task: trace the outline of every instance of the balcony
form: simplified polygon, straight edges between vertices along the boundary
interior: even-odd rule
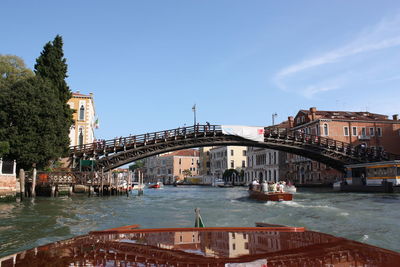
[[[369,140],[372,138],[369,136],[363,135],[359,135],[358,138],[358,140]]]

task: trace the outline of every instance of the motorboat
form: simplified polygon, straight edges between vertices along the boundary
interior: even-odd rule
[[[337,181],[333,183],[333,190],[335,191],[339,191],[341,190],[341,186],[343,182],[341,181]]]
[[[284,191],[290,193],[295,193],[297,192],[297,188],[293,185],[287,185],[287,183],[284,187]]]
[[[149,188],[157,189],[162,187],[163,186],[162,182],[155,182],[157,183],[152,183],[148,185],[148,189]]]
[[[230,183],[226,183],[224,184],[219,184],[216,186],[223,188],[230,188],[234,186]]]
[[[219,179],[215,179],[212,184],[212,186],[216,186],[225,185],[225,181],[223,179],[217,178]]]
[[[131,188],[131,190],[143,190],[145,186],[144,184],[141,184],[137,182],[133,182]]]
[[[223,227],[140,229],[140,225],[132,225],[101,231],[93,231],[88,234],[26,250],[0,258],[0,266],[150,266],[266,266],[270,267],[287,266],[330,266],[334,267],[353,266],[398,266],[400,259],[400,253],[343,238],[308,230],[303,227],[272,226],[250,227]]]
[[[293,198],[293,194],[288,192],[263,192],[259,190],[255,189],[251,190],[248,190],[249,193],[249,197],[257,200],[266,201],[291,201]]]

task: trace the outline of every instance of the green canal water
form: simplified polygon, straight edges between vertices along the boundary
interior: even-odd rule
[[[311,230],[319,231],[389,249],[400,252],[400,194],[375,194],[335,193],[328,190],[304,189],[297,193],[292,202],[259,202],[248,199],[245,187],[230,188],[196,187],[171,187],[167,186],[162,189],[146,189],[143,196],[90,197],[77,195],[70,197],[28,199],[18,203],[0,203],[0,256],[3,256],[58,240],[65,239],[92,231],[132,224],[140,224],[142,228],[179,227],[192,227],[194,223],[194,208],[199,207],[206,226],[254,226],[254,222],[263,222],[293,226],[303,226]]]

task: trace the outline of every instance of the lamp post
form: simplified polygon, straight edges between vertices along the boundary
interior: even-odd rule
[[[274,126],[274,121],[275,117],[279,116],[278,115],[276,112],[272,114],[272,126]]]
[[[192,108],[192,110],[194,113],[194,127],[196,124],[196,104],[194,104]]]

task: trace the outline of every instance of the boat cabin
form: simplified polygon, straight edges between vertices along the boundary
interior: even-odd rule
[[[350,165],[346,165],[346,180],[347,184],[352,185],[380,186],[385,183],[392,183],[393,186],[400,186],[400,160],[396,160],[394,161],[386,161],[371,163],[356,164]]]

